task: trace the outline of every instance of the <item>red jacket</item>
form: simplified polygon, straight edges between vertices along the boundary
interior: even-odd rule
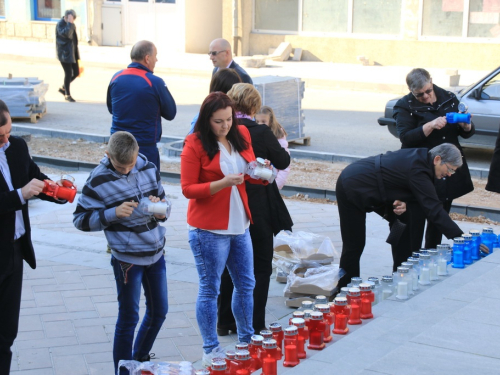
[[[210,183],[221,179],[225,177],[220,168],[220,151],[216,154],[211,161],[196,134],[190,134],[186,138],[184,147],[181,156],[181,185],[183,194],[189,201],[187,215],[187,223],[194,227],[209,230],[224,230],[228,228],[229,218],[231,187],[224,188],[212,196],[210,192]],[[239,154],[248,162],[255,160],[249,132],[245,126],[239,125],[238,129],[249,146]],[[245,185],[244,183],[237,185],[247,216],[252,222]],[[246,175],[244,179],[257,183],[265,183],[260,180],[255,180]]]

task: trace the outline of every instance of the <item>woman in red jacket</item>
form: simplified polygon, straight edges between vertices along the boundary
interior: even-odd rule
[[[235,287],[232,302],[232,307],[238,330],[239,342],[249,342],[254,332],[252,325],[254,277],[253,270],[253,254],[249,231],[251,217],[244,180],[249,179],[244,173],[248,162],[255,160],[249,132],[244,126],[234,124],[235,114],[233,103],[226,94],[215,92],[209,95],[202,104],[193,134],[187,135],[181,157],[181,185],[184,196],[189,199],[187,218],[189,230],[189,240],[199,276],[199,290],[196,307],[196,315],[203,341],[203,365],[209,366],[213,358],[225,356],[220,346],[216,332],[217,310],[217,299],[222,271],[227,266]]]

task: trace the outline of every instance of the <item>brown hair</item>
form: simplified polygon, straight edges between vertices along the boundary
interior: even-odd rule
[[[271,107],[267,106],[262,106],[260,110],[259,110],[257,114],[269,115],[269,127],[272,131],[275,136],[279,139],[285,137],[287,134],[285,130],[278,121]]]
[[[240,77],[237,72],[233,69],[229,69],[223,68],[225,69],[220,69],[214,74],[210,83],[210,93],[219,91],[226,94],[231,89],[233,85],[237,83],[241,83],[242,81]]]
[[[238,83],[233,85],[231,89],[227,94],[234,102],[236,111],[247,115],[251,115],[256,113],[260,109],[261,105],[261,98],[259,93],[252,84],[245,83]]]
[[[119,163],[123,164],[127,164],[133,162],[135,154],[138,152],[139,148],[138,144],[135,138],[131,133],[124,131],[118,131],[113,133],[109,139],[107,149],[109,156],[115,160]]]

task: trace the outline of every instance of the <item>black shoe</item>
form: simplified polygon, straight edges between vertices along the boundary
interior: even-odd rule
[[[142,362],[147,362],[151,360],[151,359],[155,359],[156,357],[155,358],[155,353],[151,353],[146,355],[141,358],[137,359],[137,361]]]
[[[236,324],[232,324],[228,326],[217,326],[217,335],[220,336],[226,336],[230,334],[229,332],[237,333],[237,329]]]
[[[69,95],[65,95],[65,100],[69,102],[77,102]]]
[[[64,95],[66,94],[64,87],[60,87],[58,90],[58,92]]]

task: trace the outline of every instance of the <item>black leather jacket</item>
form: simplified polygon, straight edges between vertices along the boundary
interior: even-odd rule
[[[76,26],[72,23],[65,22],[64,17],[57,23],[56,30],[56,45],[57,57],[60,62],[67,63],[76,63],[80,59],[79,55],[78,46],[78,40],[76,30]]]

